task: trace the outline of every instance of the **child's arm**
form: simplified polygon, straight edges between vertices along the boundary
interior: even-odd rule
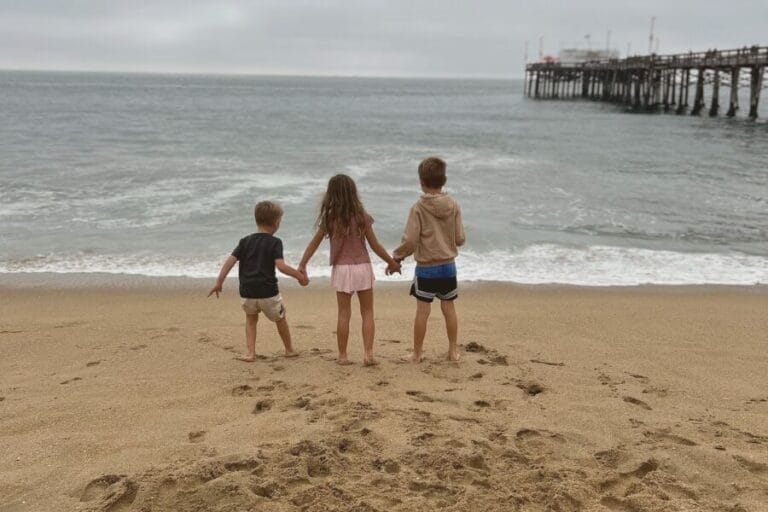
[[[237,261],[237,257],[230,255],[223,264],[219,274],[216,281],[215,286],[209,291],[208,298],[215,293],[215,294],[218,299],[220,292],[221,294],[223,284],[228,274],[231,270],[234,265]]]
[[[420,228],[420,220],[416,213],[415,208],[412,208],[409,214],[401,241],[401,245],[396,248],[393,252],[393,258],[398,261],[401,261],[414,252],[419,241],[421,229]]]
[[[457,211],[455,219],[455,236],[456,246],[463,246],[466,240],[464,228],[460,209],[457,208]]]
[[[304,274],[295,269],[289,265],[282,259],[276,259],[275,264],[276,268],[282,273],[291,277],[297,280],[301,286],[306,286],[309,282],[308,277]]]
[[[318,248],[320,244],[325,236],[325,233],[322,229],[318,228],[308,245],[298,266],[298,271],[302,273],[302,274],[306,274],[306,267],[312,257]]]
[[[386,249],[380,244],[373,230],[372,224],[368,223],[366,227],[365,234],[367,240],[372,250],[383,260],[388,264],[386,271],[387,276],[388,275],[401,272],[401,268],[399,263],[387,253]]]

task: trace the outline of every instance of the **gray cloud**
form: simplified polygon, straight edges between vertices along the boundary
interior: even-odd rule
[[[647,50],[649,18],[656,14],[662,53],[766,43],[764,23],[768,16],[768,3],[763,0],[733,0],[727,4],[687,0],[673,1],[649,0],[645,2],[600,0],[527,2],[514,0],[439,1],[435,0],[329,0],[325,1],[275,0],[252,1],[238,0],[116,0],[106,1],[0,0],[0,68],[239,73],[275,73],[337,75],[510,77],[522,74],[524,41],[529,41],[531,59],[537,55],[539,36],[544,36],[546,53],[557,53],[559,47],[585,43],[584,35],[591,34],[592,46],[604,47],[606,31],[611,28],[613,46],[625,53],[629,41],[637,54]]]

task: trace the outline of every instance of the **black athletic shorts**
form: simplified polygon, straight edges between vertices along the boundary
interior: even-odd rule
[[[409,293],[418,300],[429,303],[433,303],[434,297],[442,301],[450,301],[455,300],[458,296],[457,278],[455,276],[448,278],[431,278],[415,277]]]

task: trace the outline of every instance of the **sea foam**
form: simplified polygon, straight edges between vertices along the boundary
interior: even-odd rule
[[[485,253],[465,251],[458,257],[459,281],[493,281],[529,284],[559,284],[597,286],[628,286],[646,284],[679,285],[694,284],[720,284],[741,285],[768,284],[768,258],[737,253],[685,253],[634,248],[595,246],[579,248],[550,244],[539,244],[512,251],[492,251]],[[146,252],[142,253],[115,255],[84,253],[68,255],[52,254],[14,260],[0,260],[0,273],[18,273],[27,272],[128,274],[150,276],[179,276],[201,278],[215,278],[223,260],[222,256],[167,256]],[[384,276],[384,263],[372,255],[377,279],[383,281],[406,281],[412,279],[414,263],[410,260],[404,264],[402,275]],[[327,252],[319,251],[308,271],[312,277],[330,277]],[[300,259],[300,254],[286,253],[286,260],[295,264]],[[238,274],[235,267],[231,275]]]

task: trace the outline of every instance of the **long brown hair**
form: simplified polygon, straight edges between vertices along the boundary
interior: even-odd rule
[[[352,178],[344,174],[337,174],[330,179],[320,207],[320,211],[317,220],[317,227],[325,232],[329,237],[350,235],[351,224],[356,223],[358,234],[362,237],[364,233],[366,221],[366,212],[358,196],[356,185]]]

